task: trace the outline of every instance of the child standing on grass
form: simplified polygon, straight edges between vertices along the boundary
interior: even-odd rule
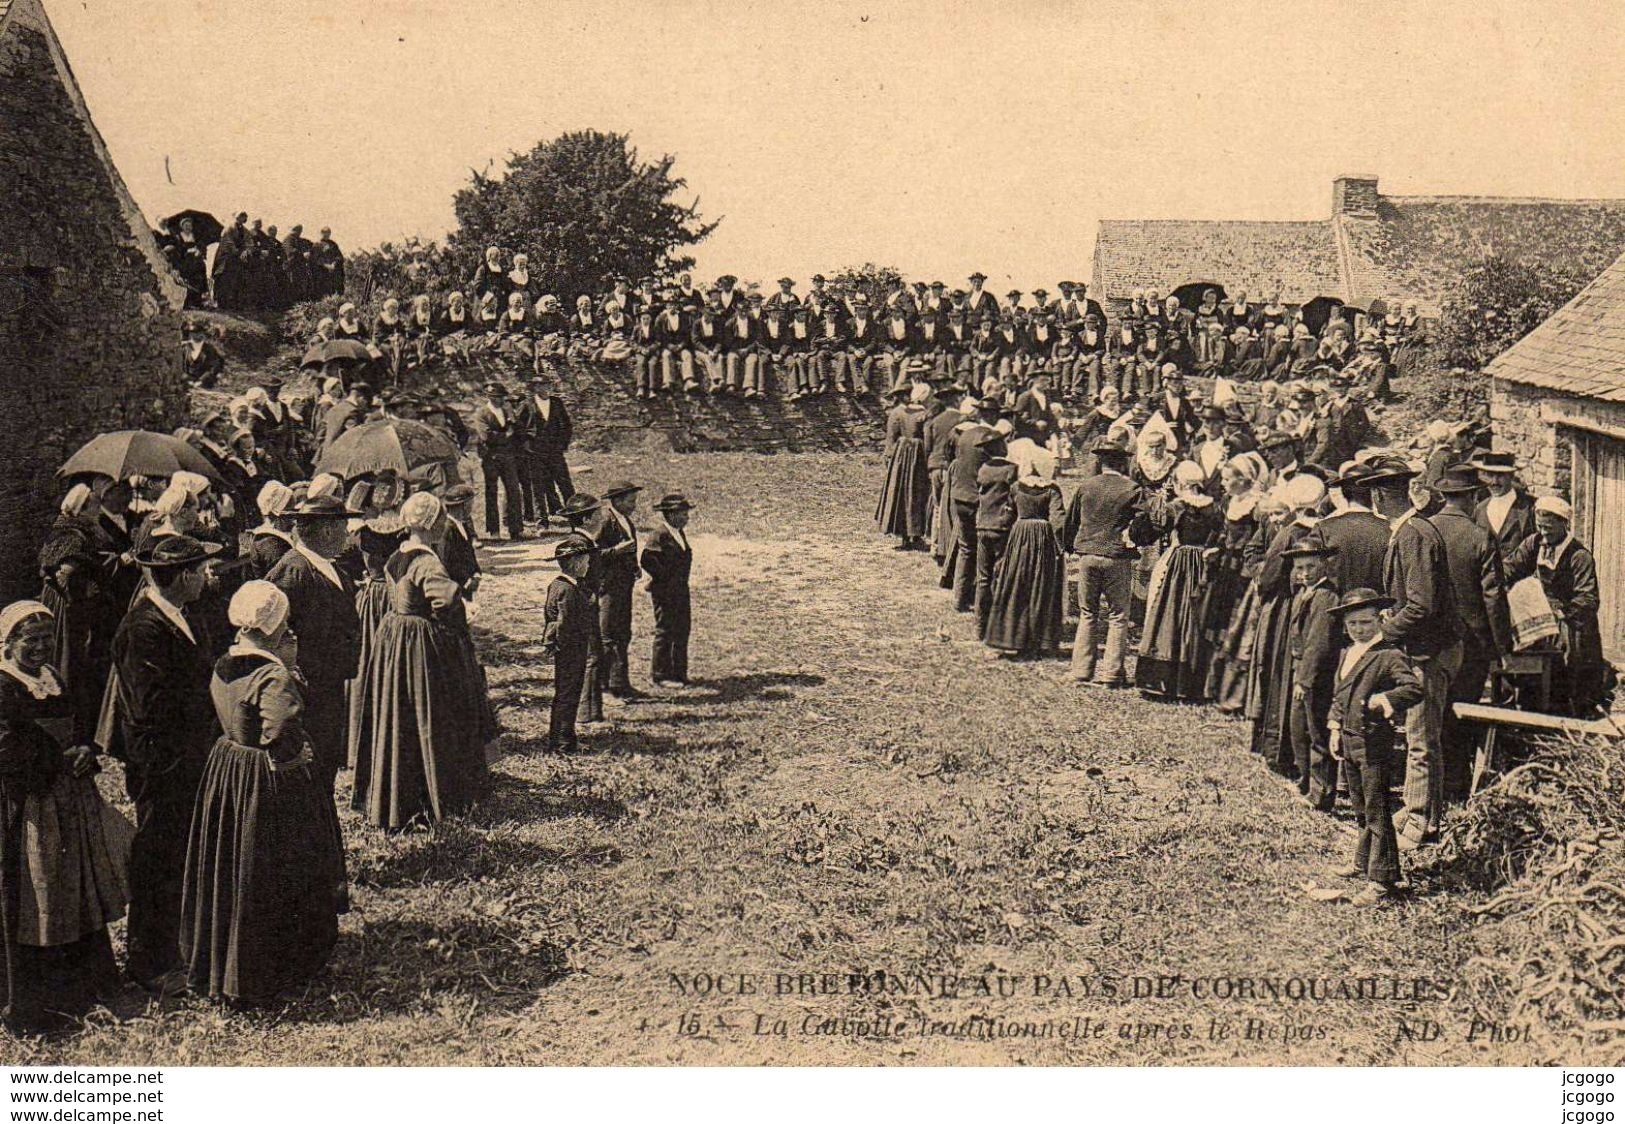
[[[653,606],[654,628],[651,678],[657,687],[678,687],[688,685],[688,647],[691,625],[690,577],[693,555],[685,530],[693,506],[682,493],[669,493],[653,507],[662,515],[662,524],[653,531],[644,547],[641,560]]]
[[[554,549],[553,557],[562,572],[549,586],[544,611],[543,651],[554,659],[554,694],[551,706],[547,751],[559,753],[575,752],[579,747],[576,726],[576,720],[582,696],[595,617],[591,601],[582,588],[597,546],[583,535],[572,533],[560,541]]]
[[[1328,575],[1329,559],[1337,555],[1337,548],[1305,543],[1282,553],[1292,566],[1292,582],[1296,590],[1290,608],[1288,646],[1290,661],[1290,706],[1288,726],[1299,790],[1319,810],[1330,812],[1335,802],[1338,766],[1327,750],[1327,718],[1341,646],[1338,623],[1333,613],[1339,602],[1338,591]]]
[[[1395,721],[1403,711],[1423,700],[1422,682],[1402,651],[1383,639],[1378,612],[1394,603],[1370,588],[1358,588],[1344,594],[1332,613],[1341,619],[1349,642],[1338,664],[1327,721],[1330,755],[1343,761],[1361,832],[1351,863],[1334,871],[1339,877],[1365,878],[1368,884],[1352,899],[1354,906],[1371,907],[1389,898],[1400,879],[1398,840],[1389,805]]]

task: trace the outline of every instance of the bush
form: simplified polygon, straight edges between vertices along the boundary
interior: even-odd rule
[[[1575,296],[1590,279],[1535,263],[1490,256],[1458,277],[1442,302],[1440,326],[1440,353],[1444,366],[1478,370],[1522,338]]]

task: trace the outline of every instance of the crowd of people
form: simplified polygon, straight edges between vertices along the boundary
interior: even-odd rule
[[[1017,397],[977,393],[948,376],[912,383],[888,415],[885,482],[876,509],[877,526],[904,550],[930,550],[940,564],[940,581],[993,655],[1032,660],[1061,654],[1068,604],[1067,556],[1075,558],[1078,620],[1071,644],[1070,679],[1099,689],[1135,688],[1152,700],[1208,704],[1250,723],[1252,749],[1318,809],[1330,813],[1343,789],[1362,827],[1357,850],[1339,874],[1365,881],[1352,900],[1367,906],[1386,900],[1402,880],[1399,855],[1436,839],[1445,808],[1468,797],[1477,739],[1450,704],[1483,700],[1494,669],[1512,652],[1541,652],[1551,665],[1550,711],[1583,719],[1606,713],[1616,684],[1597,631],[1600,596],[1594,559],[1572,533],[1573,512],[1561,498],[1527,494],[1512,455],[1491,450],[1488,426],[1434,421],[1407,447],[1386,446],[1369,422],[1348,369],[1315,370],[1318,379],[1244,405],[1221,378],[1206,404],[1192,400],[1180,369],[1168,365],[1152,398],[1125,412],[1111,394],[1081,421],[1060,410],[1048,370],[1035,369]],[[1540,706],[1537,684],[1508,679],[1490,701],[1513,707]],[[1059,473],[1070,465],[1080,480],[1064,502]]]
[[[368,416],[399,418],[390,402],[372,409],[364,384],[305,418],[282,401],[274,379],[176,437],[201,455],[209,470],[150,475],[73,474],[40,552],[41,594],[0,612],[0,1011],[14,1031],[64,1028],[119,985],[107,926],[127,915],[125,977],[157,995],[184,990],[245,1007],[270,1003],[309,980],[328,960],[349,898],[335,789],[365,825],[392,832],[466,813],[484,793],[497,724],[472,628],[482,573],[470,511],[475,491],[440,464],[343,476],[314,470],[321,450]],[[604,707],[639,699],[629,673],[634,587],[642,574],[655,612],[651,680],[659,690],[681,692],[688,684],[690,501],[675,492],[655,503],[661,524],[646,536],[635,524],[639,486],[623,481],[600,499],[574,492],[540,501],[539,521],[568,525],[552,553],[559,566],[539,626],[555,672],[547,752],[578,749],[578,724],[604,730]],[[120,762],[135,825],[102,800],[94,776],[109,760]],[[533,393],[521,409],[561,418],[563,402]]]
[[[798,399],[833,393],[886,394],[908,384],[911,370],[921,367],[987,393],[1017,389],[1035,369],[1050,371],[1057,395],[1075,404],[1091,404],[1106,387],[1127,399],[1152,394],[1170,365],[1187,375],[1276,383],[1322,369],[1343,372],[1373,398],[1385,397],[1397,357],[1426,343],[1426,324],[1413,305],[1389,298],[1359,312],[1333,305],[1318,310],[1283,303],[1278,291],[1255,303],[1244,291],[1223,299],[1217,287],[1195,295],[1189,308],[1177,297],[1137,290],[1111,320],[1083,282],[1062,281],[1054,298],[1045,290],[1007,292],[1002,302],[984,287],[986,276],[973,272],[964,288],[893,278],[876,291],[815,275],[805,294],[786,276],[770,294],[749,290],[728,274],[702,290],[686,272],[671,281],[615,276],[606,292],[577,293],[567,307],[541,287],[526,255],[492,247],[463,286],[436,299],[426,293],[386,295],[370,318],[352,302],[319,323],[311,344],[346,338],[365,342],[398,376],[439,356],[461,363],[482,350],[499,349],[535,362],[557,355],[621,368],[641,400],[671,393]]]
[[[295,224],[283,238],[276,227],[238,212],[231,225],[215,236],[213,230],[199,229],[208,216],[185,214],[165,223],[156,233],[159,247],[186,288],[188,308],[213,307],[223,311],[260,315],[280,313],[297,303],[345,293],[345,256],[327,228],[322,228],[317,242],[304,237],[302,225]]]

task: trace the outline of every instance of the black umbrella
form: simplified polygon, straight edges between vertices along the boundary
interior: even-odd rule
[[[190,219],[193,225],[193,234],[198,243],[205,246],[217,242],[224,230],[223,224],[211,214],[196,209],[187,209],[163,219],[164,226],[171,235],[178,236],[182,220]]]
[[[172,436],[148,431],[135,430],[100,434],[72,455],[57,472],[59,476],[68,477],[84,474],[102,475],[115,479],[124,479],[132,475],[167,477],[179,471],[190,471],[220,482],[219,472],[200,453],[185,442]]]
[[[1190,282],[1175,288],[1169,295],[1177,298],[1183,308],[1194,312],[1200,308],[1203,295],[1207,290],[1215,290],[1218,300],[1221,304],[1227,295],[1223,285],[1215,282]]]
[[[1346,313],[1360,313],[1364,310],[1356,306],[1348,304],[1339,298],[1328,296],[1318,296],[1301,306],[1301,313],[1303,321],[1315,335],[1319,335],[1335,313],[1346,317]]]
[[[352,339],[341,339],[328,341],[310,348],[303,357],[300,367],[309,368],[319,368],[331,362],[346,363],[368,363],[373,357],[366,345]]]

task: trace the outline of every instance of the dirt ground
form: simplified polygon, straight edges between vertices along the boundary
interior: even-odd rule
[[[477,628],[505,733],[492,796],[466,821],[389,839],[347,819],[355,904],[330,971],[277,1012],[230,1016],[196,1000],[147,1007],[133,997],[71,1040],[42,1044],[0,1039],[0,1060],[136,1064],[1012,1064],[1506,1064],[1521,1061],[1520,1029],[1474,1027],[1455,993],[1457,969],[1472,952],[1466,900],[1424,892],[1376,912],[1312,901],[1301,889],[1351,846],[1350,826],[1313,813],[1247,751],[1247,727],[1206,708],[1167,705],[1067,684],[1064,663],[990,660],[920,554],[898,554],[872,531],[878,456],[594,455],[582,488],[629,476],[658,492],[680,487],[696,500],[693,669],[699,688],[612,711],[616,730],[590,736],[576,757],[542,756],[551,673],[537,651],[548,565],[536,543],[489,545]],[[634,680],[646,687],[650,616],[639,595]]]

